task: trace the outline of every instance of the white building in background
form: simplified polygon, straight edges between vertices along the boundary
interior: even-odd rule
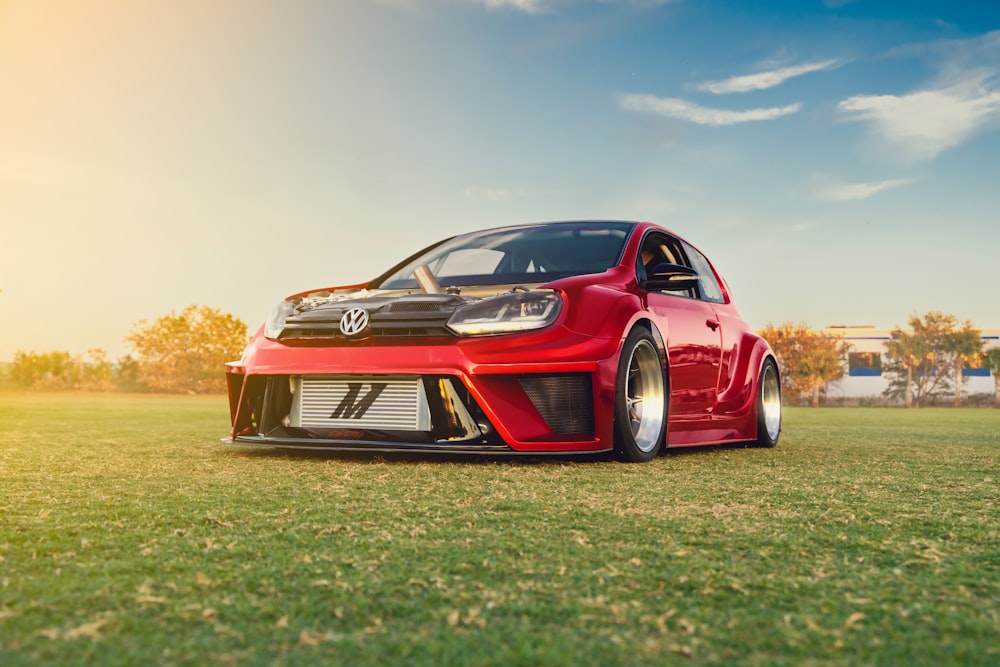
[[[847,375],[841,380],[826,386],[827,399],[881,397],[889,385],[888,379],[881,373],[886,357],[885,343],[891,339],[891,329],[877,329],[873,326],[829,326],[824,330],[832,335],[841,336],[850,346]],[[974,367],[962,370],[967,380],[963,388],[963,395],[986,394],[995,395],[995,382],[988,368]],[[981,330],[985,349],[1000,347],[1000,329]]]

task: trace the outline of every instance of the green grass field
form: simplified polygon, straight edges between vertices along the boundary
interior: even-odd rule
[[[705,665],[1000,665],[1000,410],[789,409],[781,444],[774,450],[718,449],[674,453],[645,466],[598,462],[292,456],[223,446],[228,414],[224,398],[0,393],[0,664],[203,665],[387,664],[396,665],[629,665],[692,664]]]

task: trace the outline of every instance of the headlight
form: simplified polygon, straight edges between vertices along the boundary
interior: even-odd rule
[[[561,310],[562,300],[557,292],[546,290],[536,290],[521,292],[513,292],[481,300],[459,308],[449,319],[448,327],[457,334],[466,336],[517,332],[538,329],[552,324],[557,318]]]
[[[292,302],[288,300],[284,300],[276,306],[266,322],[264,328],[264,333],[267,338],[274,340],[278,339],[284,328],[285,321],[294,311],[294,306]]]

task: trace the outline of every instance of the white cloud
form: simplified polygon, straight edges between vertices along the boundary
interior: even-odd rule
[[[510,8],[528,13],[539,13],[545,10],[548,4],[545,0],[474,0],[484,4],[490,8]]]
[[[507,8],[527,13],[543,13],[554,9],[558,6],[566,6],[576,4],[583,4],[586,0],[468,0],[474,4],[481,4],[491,9],[503,9]],[[678,0],[589,0],[591,2],[598,2],[604,4],[619,4],[642,8],[655,8]]]
[[[926,58],[930,67],[938,69],[947,74],[970,70],[986,66],[995,67],[1000,59],[1000,30],[995,30],[975,37],[963,39],[946,39],[927,42],[908,44],[888,50],[887,56],[900,58],[919,57]]]
[[[885,190],[909,184],[911,181],[907,179],[892,179],[870,183],[840,183],[831,181],[823,177],[818,177],[819,184],[815,191],[815,198],[824,201],[853,201],[865,199]]]
[[[904,95],[864,95],[854,96],[840,102],[839,108],[850,121],[871,121],[880,136],[900,149],[906,159],[931,159],[944,150],[962,143],[989,124],[1000,120],[1000,91],[991,86],[991,73],[966,74],[967,79],[947,87],[919,91]]]
[[[723,94],[767,89],[775,87],[789,79],[809,73],[832,68],[839,64],[837,60],[827,60],[823,61],[776,69],[768,71],[747,75],[732,77],[724,80],[704,82],[695,86],[699,90],[719,94]]]
[[[702,125],[715,126],[725,126],[754,121],[769,120],[798,112],[802,105],[798,103],[782,107],[759,108],[736,111],[705,107],[677,98],[662,98],[647,94],[627,94],[620,97],[620,107],[628,111],[654,114],[684,120]]]

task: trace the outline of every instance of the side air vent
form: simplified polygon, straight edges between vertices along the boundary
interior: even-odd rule
[[[562,435],[575,434],[592,434],[594,430],[592,383],[591,375],[587,373],[536,375],[523,376],[519,380],[522,388],[553,433]]]

